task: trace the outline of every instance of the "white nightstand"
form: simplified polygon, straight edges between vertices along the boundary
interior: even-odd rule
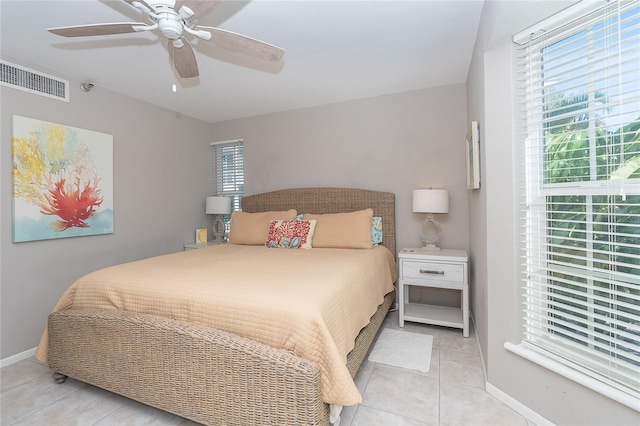
[[[465,250],[454,250],[428,251],[417,248],[408,248],[399,252],[399,325],[404,328],[404,322],[408,321],[459,328],[463,328],[463,337],[469,337],[468,267],[468,258]],[[461,294],[461,303],[460,308],[456,308],[417,303],[409,303],[409,286],[459,290]]]
[[[184,246],[184,251],[192,250],[194,249],[198,249],[210,246],[222,244],[225,244],[225,242],[212,242],[212,241],[205,244],[201,243],[191,242],[193,243],[185,243]]]

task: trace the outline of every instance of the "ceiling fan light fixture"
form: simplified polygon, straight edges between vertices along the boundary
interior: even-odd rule
[[[188,20],[194,15],[194,11],[192,9],[185,5],[183,5],[178,12],[180,17],[184,20]]]

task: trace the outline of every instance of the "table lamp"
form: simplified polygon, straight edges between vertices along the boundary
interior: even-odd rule
[[[217,243],[221,242],[225,233],[225,226],[222,215],[229,214],[231,210],[231,198],[222,196],[211,196],[206,198],[206,214],[211,214],[215,215],[213,221],[212,230],[213,242]]]
[[[425,244],[423,250],[439,251],[441,249],[435,244],[440,240],[441,234],[441,229],[440,225],[433,216],[433,213],[448,213],[449,209],[449,200],[448,191],[443,189],[419,189],[413,191],[413,196],[412,211],[415,213],[428,213],[425,219],[420,225],[419,230],[421,237]]]

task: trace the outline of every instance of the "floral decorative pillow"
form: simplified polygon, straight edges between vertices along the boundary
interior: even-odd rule
[[[378,246],[383,241],[382,226],[382,218],[380,217],[373,217],[372,222],[372,246]]]
[[[307,249],[312,248],[312,240],[316,225],[316,220],[272,220],[270,223],[268,237],[265,246],[270,248]]]

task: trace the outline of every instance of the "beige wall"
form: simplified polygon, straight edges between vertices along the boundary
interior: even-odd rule
[[[520,338],[519,322],[522,315],[519,302],[518,251],[517,245],[514,178],[515,174],[513,158],[516,144],[513,125],[515,107],[512,70],[514,61],[511,35],[553,14],[574,2],[491,2],[485,3],[477,42],[467,82],[468,108],[470,119],[484,117],[481,122],[483,186],[478,193],[469,194],[470,235],[471,258],[475,259],[473,280],[474,286],[472,305],[478,326],[478,333],[487,372],[488,388],[518,409],[531,410],[555,424],[565,425],[638,425],[638,413],[578,384],[524,359],[504,349],[504,342],[518,342]]]
[[[184,242],[194,241],[194,229],[209,226],[211,221],[204,213],[204,201],[210,188],[210,124],[176,114],[140,101],[96,87],[89,93],[80,92],[79,81],[70,79],[70,103],[42,97],[2,86],[0,90],[0,219],[1,237],[0,241],[1,359],[15,355],[36,346],[46,321],[46,317],[62,293],[75,279],[92,270],[117,263],[181,250]],[[113,134],[114,148],[114,234],[19,243],[12,243],[11,149],[12,119],[13,114]],[[52,72],[9,58],[2,59],[56,75]]]
[[[464,141],[466,125],[465,88],[464,83],[416,91],[340,103],[218,123],[211,126],[215,139],[243,138],[245,142],[246,194],[291,187],[322,186],[346,186],[389,191],[396,193],[397,237],[398,247],[422,245],[416,229],[425,216],[411,212],[412,189],[428,187],[443,188],[450,190],[450,214],[437,215],[442,227],[442,247],[468,249],[468,220],[465,182]]]

